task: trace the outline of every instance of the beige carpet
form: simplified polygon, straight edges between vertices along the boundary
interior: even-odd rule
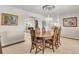
[[[61,42],[62,44],[57,50],[56,48],[54,53],[53,52],[51,49],[46,48],[45,50],[45,54],[77,54],[79,53],[79,40],[75,40],[63,38],[61,38]],[[3,49],[3,53],[6,54],[30,54],[29,50],[30,50],[29,44],[25,44],[25,42],[17,44],[4,48]],[[34,54],[35,53],[34,49],[31,54]],[[41,52],[37,53],[39,54],[43,53]]]

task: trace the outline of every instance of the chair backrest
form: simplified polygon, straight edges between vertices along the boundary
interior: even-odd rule
[[[42,34],[44,35],[46,32],[46,30],[44,26],[42,29]]]
[[[35,28],[35,32],[36,34],[40,34],[40,28]]]
[[[61,30],[61,26],[58,30],[58,38],[60,41]]]
[[[54,43],[58,38],[58,31],[59,33],[58,27],[55,27],[54,30],[53,39]]]
[[[35,37],[35,30],[32,28],[30,31],[31,36],[31,40],[34,41]]]
[[[61,26],[59,29],[59,34],[61,34]]]
[[[53,41],[55,41],[60,40],[61,28],[60,26],[60,28],[56,27],[54,29],[54,34]]]

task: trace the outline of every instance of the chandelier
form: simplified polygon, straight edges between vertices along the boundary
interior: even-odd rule
[[[53,20],[53,14],[55,6],[53,5],[44,5],[43,7],[42,5],[43,13],[45,20],[44,20],[46,23],[45,29],[46,27],[46,29],[50,29],[52,20]],[[44,22],[42,23],[44,24]],[[43,25],[43,26],[44,26],[45,25]]]
[[[44,14],[43,14],[45,17],[45,19],[48,24],[48,25],[53,26],[54,25],[58,26],[59,24],[59,18],[58,13],[56,16],[55,14],[57,13],[54,13],[55,5],[46,5],[42,6],[42,7]]]
[[[54,5],[44,5],[42,8],[44,12],[44,16],[48,17],[46,18],[51,18],[53,16],[53,12],[55,7]]]

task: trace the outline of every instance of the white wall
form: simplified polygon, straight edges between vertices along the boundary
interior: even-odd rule
[[[79,39],[79,13],[73,13],[71,14],[66,14],[60,15],[60,23],[62,27],[62,31],[61,36],[63,36],[71,38]],[[63,27],[63,18],[68,18],[69,17],[77,17],[77,27]]]
[[[23,40],[25,28],[25,26],[28,20],[29,22],[30,18],[28,17],[32,16],[37,18],[39,22],[41,28],[41,24],[42,22],[40,21],[44,20],[43,16],[42,16],[38,14],[26,11],[15,8],[8,6],[0,6],[0,35],[4,36],[2,38],[2,45],[4,45],[12,43],[18,41]],[[59,15],[59,17],[60,23],[62,27],[62,31],[61,36],[63,36],[73,38],[79,39],[79,15],[77,12],[76,14],[74,13],[72,14],[67,14]],[[1,23],[1,13],[7,13],[17,15],[19,16],[18,23],[18,25],[16,26],[2,26]],[[73,16],[77,17],[77,22],[78,26],[76,27],[63,27],[63,18],[66,17],[75,17]],[[32,22],[31,22],[32,24],[34,23]],[[32,20],[32,19],[31,18],[31,20]],[[3,34],[2,35],[2,33],[3,33]],[[15,38],[15,39],[14,40],[14,38]]]
[[[0,6],[0,35],[2,35],[2,39],[1,39],[2,41],[2,45],[10,44],[17,41],[23,40],[25,28],[26,22],[26,20],[29,20],[28,17],[32,16],[40,18],[38,17],[42,17],[42,16],[37,14],[26,11],[15,8],[8,6]],[[2,26],[1,23],[1,13],[7,13],[11,14],[18,15],[19,19],[18,17],[18,25],[16,26]]]

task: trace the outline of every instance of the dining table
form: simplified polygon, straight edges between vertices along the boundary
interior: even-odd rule
[[[43,52],[44,54],[45,46],[45,41],[52,38],[53,34],[53,32],[51,31],[47,31],[43,33],[43,32],[36,33],[35,37],[38,38],[36,37],[41,38],[42,38],[43,44]]]

